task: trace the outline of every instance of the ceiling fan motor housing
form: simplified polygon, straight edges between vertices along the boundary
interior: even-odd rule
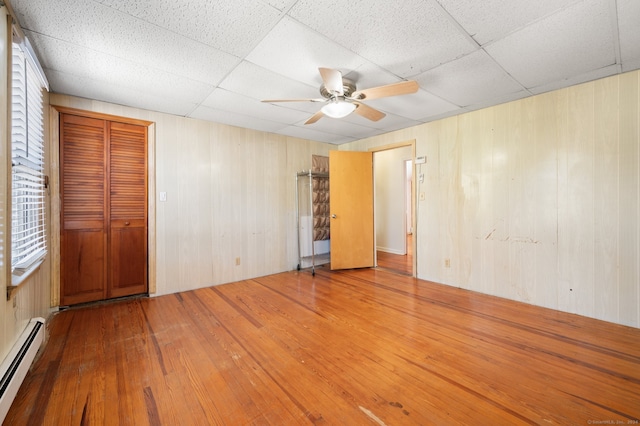
[[[343,93],[344,91],[343,98],[350,98],[352,94],[356,91],[356,86],[354,82],[348,79],[344,78],[342,79],[343,85]],[[335,95],[335,94],[331,92],[326,88],[325,84],[320,85],[320,93],[324,98],[328,99],[332,99]]]

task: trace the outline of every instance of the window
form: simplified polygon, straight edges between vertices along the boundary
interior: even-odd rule
[[[12,153],[12,209],[11,266],[13,275],[19,275],[44,257],[46,253],[45,200],[46,184],[44,170],[44,104],[43,95],[44,85],[41,80],[38,67],[34,66],[28,51],[28,43],[25,38],[25,43],[12,43],[12,68],[11,117],[12,135],[11,139]]]

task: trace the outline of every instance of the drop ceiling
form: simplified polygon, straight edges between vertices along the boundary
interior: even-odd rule
[[[53,92],[324,142],[340,144],[412,126],[429,121],[640,68],[640,0],[350,0],[60,0],[10,0],[10,6],[38,56]],[[367,101],[369,105],[388,114],[376,123],[354,114],[342,119],[323,118],[310,126],[303,123],[321,107],[316,103],[262,103],[261,99],[318,98],[321,82],[318,66],[338,69],[361,89],[415,79],[421,87],[416,94]]]

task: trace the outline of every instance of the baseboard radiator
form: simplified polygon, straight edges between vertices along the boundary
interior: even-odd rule
[[[0,381],[0,424],[3,422],[16,395],[44,339],[45,333],[45,320],[42,318],[33,318],[30,322],[0,366],[0,374],[2,375]]]

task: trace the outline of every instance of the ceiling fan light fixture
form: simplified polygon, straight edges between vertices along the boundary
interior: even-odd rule
[[[350,114],[356,109],[356,105],[350,102],[338,100],[327,103],[321,109],[323,114],[332,118],[341,118],[345,117]]]
[[[343,77],[339,70],[327,68],[318,68],[323,82],[319,89],[322,99],[291,99],[265,100],[261,102],[299,102],[304,101],[325,103],[321,109],[311,116],[304,124],[312,124],[325,116],[339,119],[347,116],[355,111],[360,116],[371,121],[378,121],[385,117],[385,113],[367,105],[363,100],[372,100],[387,97],[416,93],[419,89],[418,83],[412,80],[404,81],[357,91],[355,82]]]

